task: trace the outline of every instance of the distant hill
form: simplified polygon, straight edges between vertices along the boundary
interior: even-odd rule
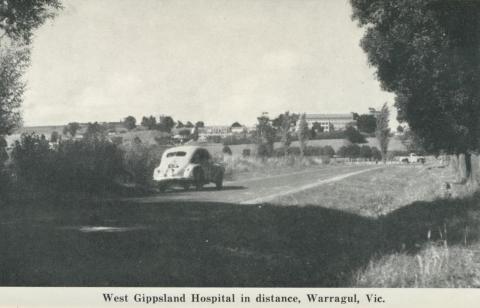
[[[24,133],[32,133],[43,134],[46,136],[50,136],[53,131],[56,131],[61,134],[65,125],[53,125],[51,126],[37,126],[23,127],[16,130],[13,134],[17,134],[20,135]]]

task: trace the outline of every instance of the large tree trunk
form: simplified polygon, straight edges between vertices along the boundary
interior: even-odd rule
[[[472,181],[473,177],[472,171],[472,167],[471,154],[467,152],[464,154],[465,164],[465,176],[467,181],[470,182]]]
[[[473,185],[476,181],[473,171],[472,161],[472,157],[471,153],[467,152],[462,154],[457,153],[454,157],[452,165],[456,174],[458,182],[464,184],[468,183]]]

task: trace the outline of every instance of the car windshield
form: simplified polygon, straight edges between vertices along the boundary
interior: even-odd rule
[[[186,152],[182,151],[177,151],[179,152],[173,152],[167,153],[166,157],[182,157],[186,156]]]

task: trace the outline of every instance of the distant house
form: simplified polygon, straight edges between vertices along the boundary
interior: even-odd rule
[[[306,114],[306,120],[310,128],[315,123],[319,123],[322,128],[324,132],[329,132],[333,130],[345,130],[347,126],[355,122],[353,117],[353,113],[346,114]]]

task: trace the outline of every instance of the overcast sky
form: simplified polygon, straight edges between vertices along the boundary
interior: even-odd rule
[[[385,100],[392,106],[394,96],[382,91],[374,75],[374,69],[368,67],[366,56],[358,45],[363,32],[350,18],[351,10],[348,0],[192,0],[188,1],[170,0],[64,0],[64,9],[55,20],[49,22],[37,31],[33,47],[32,64],[26,76],[28,84],[23,111],[25,125],[64,124],[68,122],[117,121],[129,115],[135,116],[169,114],[176,119],[194,121],[203,120],[208,124],[230,124],[236,121],[249,125],[255,123],[258,115],[265,111],[274,116],[285,111],[315,113],[367,112],[368,107],[380,107]]]

